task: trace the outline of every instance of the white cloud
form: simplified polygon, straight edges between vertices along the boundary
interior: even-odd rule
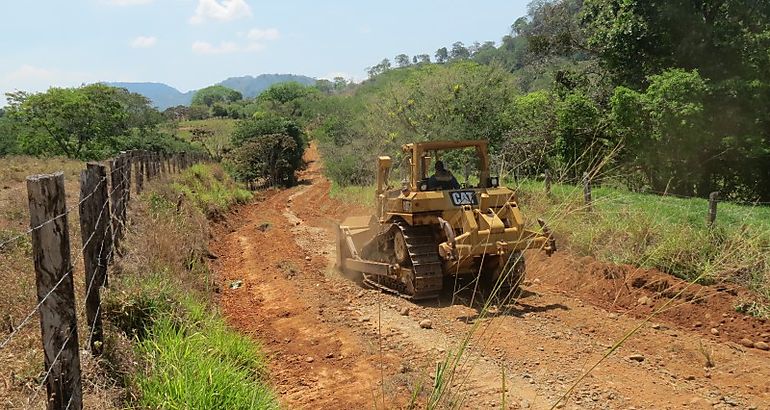
[[[198,0],[198,5],[194,15],[188,20],[192,24],[200,24],[207,20],[228,21],[252,16],[251,7],[243,0]]]
[[[262,41],[271,41],[276,40],[280,38],[280,34],[278,30],[274,28],[270,28],[264,29],[254,28],[247,32],[246,36],[249,40],[257,42]]]
[[[274,28],[261,29],[259,28],[254,28],[245,33],[241,32],[236,35],[240,38],[245,39],[237,42],[229,41],[225,41],[221,42],[217,45],[204,41],[197,41],[193,43],[192,49],[195,53],[202,54],[223,54],[241,52],[259,52],[266,48],[265,42],[274,41],[280,38],[280,34],[278,30]]]
[[[121,6],[128,6],[148,4],[154,2],[154,0],[103,0],[103,2],[110,5]]]
[[[233,42],[222,42],[218,45],[214,45],[208,42],[201,41],[197,41],[192,44],[192,49],[195,53],[202,54],[226,54],[231,53],[238,52],[243,50],[243,48],[237,44]]]
[[[157,44],[157,38],[153,36],[138,36],[131,41],[129,45],[133,48],[150,48]]]

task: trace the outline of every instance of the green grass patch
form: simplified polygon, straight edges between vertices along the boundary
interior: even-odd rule
[[[198,311],[181,324],[169,317],[162,317],[154,323],[147,338],[139,344],[138,351],[146,366],[146,371],[137,376],[136,383],[142,393],[139,403],[143,408],[184,409],[263,409],[277,408],[275,397],[265,386],[263,378],[265,359],[254,342],[228,328],[220,317],[208,314],[207,309],[188,299],[188,313]]]
[[[180,121],[177,128],[179,137],[186,141],[203,143],[214,152],[220,152],[231,146],[231,137],[237,123],[237,120],[226,118],[211,118],[203,120]],[[193,133],[195,129],[205,130],[206,134],[205,139],[201,140],[195,137]]]
[[[226,174],[220,165],[212,164],[196,164],[184,171],[172,185],[173,189],[183,194],[189,199],[209,217],[220,214],[233,205],[246,202],[252,198],[252,193],[242,188],[230,178]]]
[[[593,209],[589,213],[584,205],[582,187],[559,184],[552,185],[551,196],[545,196],[543,182],[526,180],[519,183],[518,192],[524,213],[531,219],[542,217],[548,221],[561,241],[566,243],[572,251],[582,255],[592,255],[602,260],[659,269],[686,280],[692,280],[702,275],[705,282],[731,281],[751,288],[770,300],[770,207],[739,205],[727,203],[719,203],[717,222],[712,228],[707,225],[708,200],[696,198],[682,198],[635,193],[613,187],[596,187],[592,189]]]
[[[353,186],[355,185],[342,186],[333,181],[328,195],[332,198],[347,203],[365,206],[372,206],[374,202],[374,194],[376,189],[375,185],[367,186]]]

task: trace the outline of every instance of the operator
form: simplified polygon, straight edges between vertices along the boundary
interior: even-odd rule
[[[448,189],[460,189],[459,183],[450,171],[445,169],[443,162],[439,160],[434,165],[435,173],[428,179],[428,185],[431,190],[439,189],[443,190]]]

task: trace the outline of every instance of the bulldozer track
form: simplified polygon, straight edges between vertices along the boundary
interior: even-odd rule
[[[442,288],[443,280],[442,263],[438,253],[438,247],[431,226],[410,226],[402,221],[394,224],[404,237],[410,260],[410,264],[413,274],[413,294],[406,284],[398,280],[389,277],[364,274],[364,282],[370,286],[412,300],[417,300],[437,298]],[[382,241],[392,240],[395,230],[390,229],[383,234],[379,236],[377,240]]]

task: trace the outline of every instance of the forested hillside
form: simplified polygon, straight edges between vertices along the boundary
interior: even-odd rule
[[[372,180],[371,156],[381,151],[397,155],[398,146],[411,140],[467,138],[488,138],[497,152],[496,167],[509,175],[538,175],[547,169],[573,182],[587,172],[597,181],[619,184],[635,190],[665,192],[691,196],[705,196],[714,190],[733,200],[770,201],[770,19],[770,3],[746,0],[649,2],[612,0],[532,1],[527,16],[515,20],[500,44],[485,42],[466,46],[460,41],[429,54],[394,56],[369,68],[370,80],[342,92],[326,89],[326,96],[313,103],[313,117],[306,120],[327,156],[334,156],[327,173],[340,184],[364,184]]]

